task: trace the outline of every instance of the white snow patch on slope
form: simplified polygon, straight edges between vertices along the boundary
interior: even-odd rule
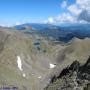
[[[21,60],[20,56],[17,56],[17,62],[19,70],[23,72],[22,64],[22,60]],[[26,74],[24,73],[21,75],[24,77],[26,77]]]
[[[17,56],[17,60],[18,68],[22,71],[23,71],[22,66],[22,64],[20,56]]]
[[[43,77],[40,76],[37,78],[41,79]]]
[[[56,65],[50,63],[50,67],[51,69],[56,67]]]
[[[27,74],[23,73],[23,77],[26,77],[26,75]]]

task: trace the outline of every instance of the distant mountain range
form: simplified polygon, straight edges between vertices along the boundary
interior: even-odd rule
[[[26,24],[17,25],[13,27],[16,28],[18,30],[24,30],[30,27],[32,27],[32,29],[37,30],[52,29],[54,28],[55,29],[60,27],[55,25],[50,24],[46,24],[36,23],[24,23]]]
[[[17,25],[13,27],[18,30],[23,30],[25,33],[30,34],[31,33],[36,34],[36,33],[48,38],[52,38],[51,37],[55,40],[67,42],[73,38],[76,37],[82,39],[86,37],[90,37],[90,24],[73,24],[59,25],[46,24],[32,23],[25,23],[27,24]]]

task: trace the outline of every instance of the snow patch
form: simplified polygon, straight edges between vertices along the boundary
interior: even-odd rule
[[[22,66],[22,64],[20,56],[17,56],[17,60],[18,68],[22,71],[23,71]]]
[[[26,75],[27,74],[23,73],[23,77],[26,77]]]
[[[33,73],[32,75],[34,75]]]
[[[19,70],[22,71],[23,74],[21,75],[24,77],[26,77],[26,75],[27,74],[23,73],[22,62],[22,61],[20,57],[21,56],[17,56],[17,62]]]
[[[43,77],[40,76],[37,78],[41,79]]]
[[[50,67],[51,69],[56,67],[56,65],[50,63]]]

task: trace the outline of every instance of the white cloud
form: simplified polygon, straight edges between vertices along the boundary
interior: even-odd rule
[[[63,1],[60,6],[63,8],[66,8],[67,6],[67,1]]]
[[[55,23],[55,22],[53,17],[49,17],[48,20],[45,21],[45,23]]]
[[[78,18],[79,20],[83,20],[89,22],[90,22],[90,14],[87,10],[83,10],[79,15]]]
[[[16,22],[15,26],[16,25],[19,25],[23,23],[21,22]]]
[[[71,15],[72,14],[67,13],[63,13],[55,17],[50,18],[45,22],[47,23],[51,23],[49,24],[54,23],[61,23],[68,22],[72,23],[76,22],[76,17]]]
[[[84,20],[80,20],[79,23],[85,24],[89,23],[88,22]]]
[[[76,0],[76,5],[77,3],[80,7],[80,8],[88,10],[90,10],[90,0]]]
[[[62,22],[60,23],[65,22],[75,22],[76,20],[76,18],[68,13],[64,13],[60,14],[60,15],[56,17],[56,22]]]
[[[83,11],[79,14],[78,19],[81,20],[86,21],[84,22],[89,22],[90,24],[90,0],[76,0],[76,4],[79,5],[79,6],[82,10]]]
[[[76,15],[79,15],[81,13],[82,9],[81,9],[75,4],[71,5],[67,8],[71,13],[72,13]]]
[[[47,20],[51,23],[55,22],[53,21],[55,20],[51,17]]]
[[[4,22],[6,21],[0,21],[0,26],[5,27],[9,27],[13,25],[7,22],[9,21]]]
[[[49,19],[47,20],[49,24],[50,23],[62,23],[66,22],[75,23],[90,23],[90,0],[76,0],[76,3],[72,4],[68,6],[67,4],[68,0],[66,1],[64,0],[61,5],[62,10],[64,7],[66,9],[65,12],[62,13],[54,17],[47,18]]]

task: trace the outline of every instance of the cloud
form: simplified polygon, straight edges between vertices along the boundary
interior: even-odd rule
[[[68,13],[63,13],[59,15],[56,17],[56,22],[62,22],[60,23],[69,22],[76,22],[76,18]]]
[[[82,23],[87,22],[89,23],[90,21],[90,0],[76,0],[76,3],[72,5],[69,6],[68,9],[70,12],[71,13],[75,15],[77,15],[77,21],[80,22],[85,21]]]
[[[83,20],[89,22],[90,22],[90,14],[87,10],[83,10],[79,15],[78,18],[79,20]]]
[[[54,23],[55,22],[53,17],[49,17],[47,21],[47,23]]]
[[[48,21],[47,19],[48,23],[62,23],[66,22],[73,23],[90,23],[90,0],[75,0],[77,1],[73,4],[69,5],[67,5],[68,0],[67,1],[63,1],[61,5],[62,10],[64,7],[66,9],[65,12],[63,12],[60,14],[54,17],[52,17],[48,18]]]
[[[67,6],[67,1],[63,1],[60,6],[62,7],[60,8],[66,8]]]
[[[16,22],[15,26],[16,25],[19,25],[23,23],[20,22]]]
[[[80,5],[79,6],[82,10],[80,14],[78,15],[78,19],[81,20],[83,20],[89,23],[90,23],[90,0],[82,0],[84,1],[80,0],[77,0],[76,3],[76,4]]]
[[[0,21],[0,26],[5,27],[9,27],[13,25],[9,23],[4,21]]]
[[[76,5],[77,3],[80,7],[80,8],[88,10],[90,10],[90,0],[76,0]]]
[[[87,24],[88,22],[84,20],[80,20],[79,23]]]
[[[54,17],[47,18],[49,19],[45,22],[47,23],[51,23],[49,24],[56,23],[63,23],[68,22],[72,23],[77,21],[75,16],[73,16],[68,13],[63,13],[55,17]]]
[[[72,13],[76,15],[79,15],[81,13],[82,9],[81,9],[75,4],[71,5],[67,8],[71,13]]]

